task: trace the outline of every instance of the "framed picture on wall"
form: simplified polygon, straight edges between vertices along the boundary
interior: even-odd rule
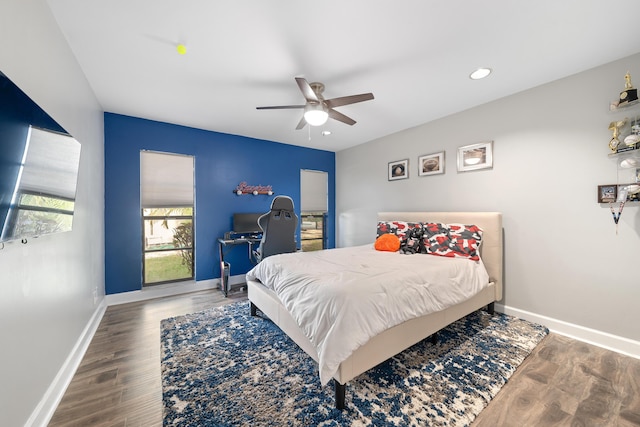
[[[409,160],[405,159],[403,160],[393,161],[388,163],[388,180],[390,181],[394,180],[407,179],[408,177],[408,166]]]
[[[599,185],[598,190],[597,197],[598,203],[612,203],[616,201],[617,197],[618,187],[614,183],[610,185]]]
[[[430,154],[419,157],[418,162],[419,176],[425,176],[439,174],[443,174],[445,165],[444,159],[445,157],[445,153],[443,150],[442,152]]]
[[[493,164],[493,156],[492,151],[493,141],[479,143],[460,147],[459,146],[457,154],[457,162],[458,172],[461,172],[492,168]]]

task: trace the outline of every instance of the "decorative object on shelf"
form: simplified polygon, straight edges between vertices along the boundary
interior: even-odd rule
[[[640,185],[634,183],[632,184],[625,184],[619,185],[618,190],[618,196],[619,198],[622,191],[626,192],[626,197],[625,202],[636,202],[640,201]]]
[[[624,202],[635,202],[640,201],[640,181],[635,183],[619,184],[598,185],[598,192],[597,197],[598,203],[606,203],[621,202],[622,196],[624,194]]]
[[[460,147],[459,146],[457,153],[457,166],[458,172],[472,171],[475,170],[492,168],[493,164],[493,158],[492,151],[493,141],[479,143]]]
[[[640,135],[634,134],[630,134],[624,138],[624,143],[629,147],[635,147],[638,142],[640,142]]]
[[[388,180],[390,181],[394,180],[407,179],[408,177],[408,165],[409,159],[403,159],[405,160],[393,161],[388,163]]]
[[[271,185],[249,185],[245,182],[241,182],[233,191],[235,194],[240,195],[252,194],[255,195],[268,195],[270,196],[274,194],[273,190]]]
[[[633,151],[637,149],[640,149],[640,143],[637,143],[633,145],[626,145],[620,144],[614,154],[618,154],[626,152]]]
[[[620,167],[624,169],[628,169],[633,168],[640,166],[640,162],[637,158],[629,157],[631,158],[623,159],[620,163]]]
[[[617,185],[612,184],[610,185],[599,185],[598,190],[597,197],[598,203],[610,203],[615,201],[617,197]]]
[[[612,152],[616,152],[620,143],[618,138],[620,133],[620,129],[626,124],[627,120],[625,117],[625,119],[611,122],[608,129],[612,131],[613,134],[611,139],[609,142],[609,147]]]
[[[631,184],[626,186],[626,189],[630,197],[635,197],[636,194],[640,193],[640,185],[636,184]]]
[[[624,206],[625,202],[621,202],[620,201],[619,206],[617,214],[614,210],[613,206],[610,202],[609,204],[611,213],[613,217],[614,222],[616,226],[616,234],[618,234],[618,223],[622,213]]]
[[[633,101],[638,100],[637,89],[633,87],[631,81],[631,77],[629,71],[625,75],[625,89],[620,94],[618,106],[621,106],[629,102]]]
[[[631,123],[631,131],[632,135],[640,135],[640,117],[636,117]]]
[[[439,174],[443,174],[445,165],[444,161],[445,157],[445,153],[443,150],[442,152],[421,156],[418,160],[419,176],[425,176]]]
[[[616,236],[618,233],[618,223],[620,218],[623,211],[624,206],[627,199],[627,188],[622,188],[618,190],[617,203],[619,203],[617,214],[614,210],[612,203],[609,203],[610,210],[613,217],[614,222],[616,226]]]

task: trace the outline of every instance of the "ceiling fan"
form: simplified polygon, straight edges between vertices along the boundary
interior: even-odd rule
[[[349,117],[335,110],[334,108],[347,105],[374,99],[373,93],[369,93],[347,96],[325,100],[322,95],[325,87],[324,84],[317,82],[308,83],[306,79],[297,76],[295,79],[306,101],[304,105],[269,106],[257,107],[258,110],[281,109],[304,109],[304,114],[296,128],[298,130],[303,128],[307,123],[312,126],[320,126],[324,124],[329,117],[349,125],[353,125],[357,122]]]

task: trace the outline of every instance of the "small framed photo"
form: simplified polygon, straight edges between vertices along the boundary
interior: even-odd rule
[[[445,161],[444,160],[445,156],[445,152],[444,152],[435,153],[419,157],[418,162],[419,176],[425,176],[439,174],[444,174]]]
[[[388,167],[388,181],[404,179],[408,178],[408,167],[409,159],[404,159],[406,160],[401,160],[389,162]]]
[[[493,141],[479,143],[460,147],[459,146],[457,153],[457,164],[458,172],[463,172],[484,169],[489,169],[493,167],[493,156],[492,151]]]
[[[618,192],[618,186],[614,184],[609,185],[599,185],[598,188],[597,199],[598,197],[598,203],[612,203],[616,201]]]

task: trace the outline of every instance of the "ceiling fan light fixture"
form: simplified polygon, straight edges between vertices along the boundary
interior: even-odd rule
[[[488,76],[492,72],[491,68],[481,67],[472,72],[469,76],[472,80],[477,80],[482,79]]]
[[[326,123],[329,116],[327,111],[323,104],[312,104],[310,103],[305,106],[304,118],[307,123],[312,126],[320,126]]]

